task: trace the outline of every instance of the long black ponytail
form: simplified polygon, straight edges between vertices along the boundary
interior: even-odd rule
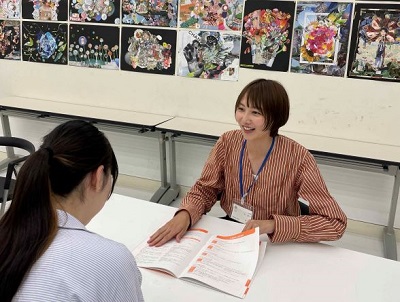
[[[110,172],[113,178],[113,190],[118,174],[118,166],[116,158],[108,139],[93,125],[84,121],[77,120],[67,122],[58,126],[45,137],[40,148],[26,160],[19,172],[16,183],[13,200],[8,210],[0,221],[0,293],[1,301],[11,301],[29,270],[39,257],[44,253],[55,237],[58,229],[56,212],[51,200],[51,194],[65,197],[75,190],[85,177],[89,173],[103,165],[105,171]]]

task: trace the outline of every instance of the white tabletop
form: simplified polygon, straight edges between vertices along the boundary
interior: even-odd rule
[[[278,302],[357,302],[398,302],[400,298],[400,263],[395,261],[317,243],[311,244],[301,244],[297,243],[277,244],[269,243],[263,264],[257,274],[247,296],[243,301],[252,302]],[[171,207],[114,194],[102,210],[87,226],[87,228],[104,236],[120,242],[132,249],[148,237],[156,229],[171,218],[176,209]],[[140,269],[143,276],[142,290],[146,302],[169,302],[240,301],[240,299],[214,290],[187,282],[162,273],[144,269]],[[200,221],[197,226],[209,229],[212,233],[228,235],[240,231],[242,226],[238,224],[209,216],[204,216]]]
[[[308,149],[314,151],[358,157],[367,158],[391,162],[400,162],[400,146],[380,144],[375,143],[344,139],[339,138],[299,133],[280,130],[279,133],[293,139]],[[238,124],[222,123],[213,121],[201,120],[179,117],[175,117],[157,126],[157,127],[166,131],[190,134],[190,133],[201,136],[210,136],[219,137],[225,132],[230,130],[239,129]]]
[[[186,133],[191,134],[189,133],[197,134],[201,136],[206,136],[219,137],[225,132],[230,130],[234,130],[239,128],[237,124],[222,123],[213,121],[201,120],[188,118],[178,117],[174,117],[174,118],[159,125],[158,128],[177,132]]]
[[[60,114],[70,116],[84,117],[101,120],[138,125],[154,126],[172,118],[172,116],[154,114],[125,110],[121,110],[109,108],[84,105],[78,104],[58,102],[53,101],[21,97],[5,97],[0,99],[0,105],[10,107],[36,111]]]

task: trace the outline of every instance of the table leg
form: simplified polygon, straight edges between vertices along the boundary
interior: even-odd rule
[[[152,202],[159,203],[170,187],[169,183],[167,181],[167,174],[166,153],[166,136],[164,132],[161,132],[159,136],[160,159],[161,184],[160,188],[154,193],[150,200]]]
[[[384,250],[384,254],[385,258],[391,259],[393,260],[397,260],[397,247],[396,238],[394,230],[394,224],[397,206],[399,192],[400,182],[400,174],[398,166],[389,166],[389,174],[394,175],[394,182],[390,209],[388,223],[384,229],[383,238]]]
[[[174,136],[175,135],[171,134],[167,136],[169,148],[169,163],[170,163],[169,167],[170,171],[169,176],[170,183],[168,184],[170,185],[168,191],[166,191],[159,201],[159,203],[163,204],[168,205],[177,198],[180,192],[180,188],[177,184],[176,179],[176,156],[175,143]]]
[[[10,127],[9,118],[7,115],[1,114],[1,122],[4,136],[11,136],[11,131]],[[14,151],[12,147],[6,147],[7,157],[10,158],[14,158],[15,156]]]

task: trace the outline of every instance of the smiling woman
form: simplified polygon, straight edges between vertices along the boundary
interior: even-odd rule
[[[275,137],[278,133],[278,129],[286,124],[288,120],[290,107],[287,93],[286,92],[282,85],[275,81],[269,80],[256,80],[247,85],[238,96],[235,106],[236,120],[241,127],[243,120],[243,113],[250,110],[254,116],[255,115],[262,119],[264,126],[262,130],[266,131],[269,137]],[[259,83],[259,86],[254,84]],[[239,117],[242,120],[238,120]]]
[[[287,122],[289,115],[289,99],[285,89],[281,84],[273,80],[257,79],[246,85],[239,95],[235,105],[235,118],[241,129],[227,132],[220,137],[210,154],[200,177],[182,201],[181,207],[174,217],[152,235],[148,241],[150,245],[160,246],[174,237],[179,241],[190,225],[194,225],[201,217],[210,210],[220,196],[221,207],[227,214],[227,218],[244,224],[244,230],[256,227],[260,227],[260,233],[268,234],[272,242],[283,242],[288,241],[309,242],[335,240],[339,239],[345,231],[347,220],[345,215],[328,191],[314,158],[308,150],[293,140],[278,134],[279,129]],[[299,197],[309,202],[309,215],[302,215],[298,201]]]
[[[106,136],[90,123],[83,121],[70,121],[58,126],[45,137],[39,150],[29,157],[19,172],[14,191],[14,197],[10,207],[0,221],[0,296],[2,301],[143,301],[141,289],[141,275],[132,254],[124,245],[104,238],[87,230],[85,226],[103,207],[113,189],[118,173],[118,166],[115,155]]]

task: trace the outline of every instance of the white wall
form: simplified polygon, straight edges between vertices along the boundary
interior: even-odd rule
[[[210,120],[234,123],[233,110],[234,103],[239,92],[249,81],[261,77],[279,80],[288,90],[291,100],[291,115],[288,123],[283,129],[289,131],[377,143],[400,146],[400,137],[397,132],[400,120],[396,117],[400,111],[400,103],[397,97],[400,93],[400,85],[396,83],[332,77],[241,69],[238,82],[231,82],[184,78],[175,76],[164,76],[132,72],[103,70],[46,64],[0,60],[0,96],[12,95],[113,108]]]

